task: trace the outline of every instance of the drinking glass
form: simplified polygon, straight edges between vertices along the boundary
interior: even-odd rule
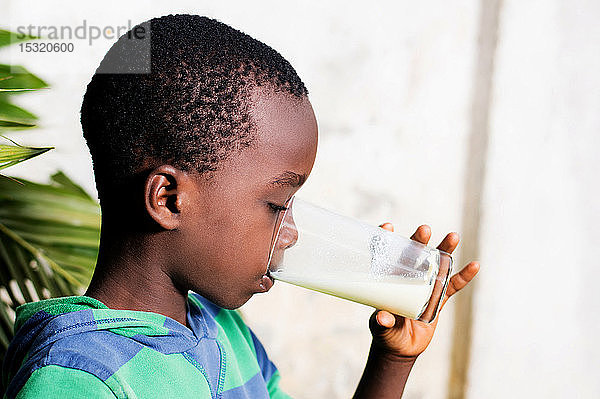
[[[452,270],[453,262],[451,255],[379,227],[368,224],[351,217],[342,215],[294,196],[288,202],[288,207],[278,215],[272,240],[268,263],[268,274],[274,279],[363,304],[428,323],[434,320],[441,306]]]

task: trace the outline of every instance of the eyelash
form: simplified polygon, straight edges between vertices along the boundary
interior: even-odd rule
[[[274,212],[284,211],[288,209],[288,207],[279,206],[275,204],[271,203],[269,203],[269,205],[273,211]]]

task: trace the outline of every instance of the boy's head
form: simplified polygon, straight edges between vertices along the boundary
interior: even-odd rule
[[[134,62],[124,49],[125,34],[110,49],[87,88],[81,111],[83,132],[92,156],[97,188],[103,214],[102,240],[125,240],[132,236],[152,250],[152,257],[182,291],[195,290],[222,307],[236,308],[261,290],[273,232],[279,213],[276,206],[284,206],[312,171],[317,149],[317,125],[304,85],[290,64],[276,51],[249,36],[215,20],[194,15],[171,15],[150,20],[150,73],[100,73],[104,64],[124,64]]]

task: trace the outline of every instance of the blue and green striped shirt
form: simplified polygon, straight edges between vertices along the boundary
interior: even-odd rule
[[[85,296],[77,296],[49,299],[20,306],[17,311],[16,333],[4,360],[2,376],[6,399],[21,398],[215,398],[289,398],[279,387],[279,373],[255,335],[245,324],[237,311],[222,309],[196,293],[190,292],[188,298],[187,319],[191,329],[166,316],[150,312],[110,309],[96,299]]]

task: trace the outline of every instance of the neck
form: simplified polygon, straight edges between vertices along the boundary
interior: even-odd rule
[[[169,274],[165,260],[160,256],[159,249],[163,246],[157,241],[162,239],[160,233],[152,235],[130,234],[124,235],[117,232],[108,230],[103,227],[101,235],[99,253],[95,271],[85,295],[97,299],[110,308],[144,311],[157,313],[167,316],[188,327],[186,315],[187,292],[178,288]]]

